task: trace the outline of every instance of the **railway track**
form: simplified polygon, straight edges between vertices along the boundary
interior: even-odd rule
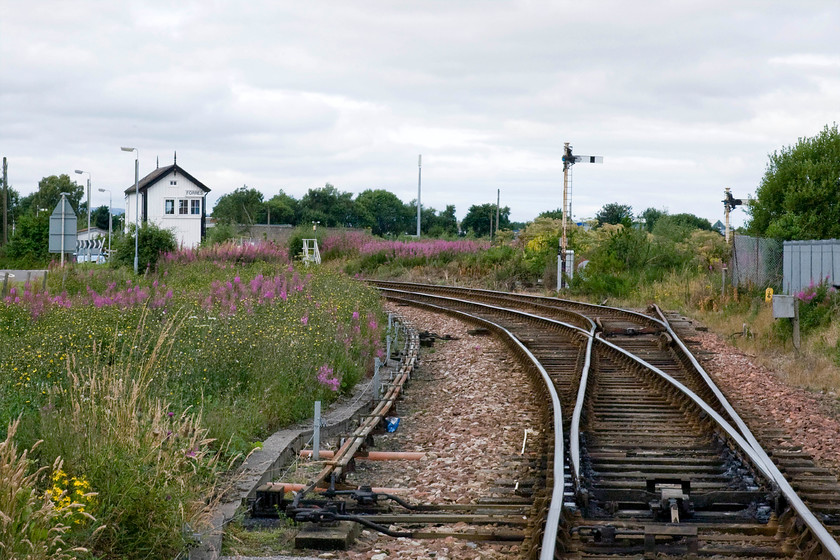
[[[741,418],[693,357],[677,331],[686,330],[679,320],[674,328],[658,308],[641,313],[557,299],[460,288],[386,282],[376,282],[385,297],[394,302],[447,313],[489,329],[501,337],[544,385],[539,398],[545,404],[550,436],[544,440],[544,471],[529,500],[536,521],[525,527],[526,556],[542,558],[632,558],[662,556],[702,556],[720,558],[840,558],[840,487],[830,472],[815,465],[808,455],[784,440],[781,432],[752,418]],[[382,518],[389,523],[410,522],[411,513],[401,517]]]

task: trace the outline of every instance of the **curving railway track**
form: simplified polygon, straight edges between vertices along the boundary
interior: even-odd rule
[[[526,556],[543,558],[631,558],[665,556],[700,556],[720,558],[840,558],[840,486],[830,473],[814,464],[807,455],[782,440],[779,430],[739,416],[692,355],[681,337],[679,320],[672,326],[665,314],[655,307],[645,314],[565,300],[461,288],[376,281],[383,295],[397,304],[417,306],[458,317],[494,332],[512,349],[542,387],[540,401],[546,404],[547,435],[544,439],[545,468],[529,502],[533,515],[525,539]]]

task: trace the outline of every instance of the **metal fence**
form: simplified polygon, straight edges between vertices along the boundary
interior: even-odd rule
[[[783,284],[784,293],[792,295],[802,291],[811,286],[827,280],[831,284],[840,284],[840,240],[814,240],[812,241],[784,241]]]
[[[736,234],[734,238],[731,271],[733,285],[744,287],[781,287],[783,278],[783,246],[782,242],[772,239],[754,237]]]

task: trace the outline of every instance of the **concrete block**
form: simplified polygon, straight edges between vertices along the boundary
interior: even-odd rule
[[[295,549],[334,550],[347,550],[350,546],[361,533],[361,526],[357,523],[346,521],[341,521],[331,524],[323,524],[309,523],[305,524],[295,537]]]

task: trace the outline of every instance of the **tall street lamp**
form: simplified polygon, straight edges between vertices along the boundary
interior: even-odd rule
[[[88,215],[87,224],[88,254],[88,261],[86,262],[91,262],[91,252],[92,250],[90,245],[91,237],[91,230],[90,232],[91,224],[91,173],[89,172],[77,169],[75,172],[77,174],[88,174],[87,185],[87,213]]]
[[[108,192],[109,196],[109,221],[108,244],[108,258],[110,261],[111,249],[112,225],[112,194],[110,189],[99,188],[98,191],[101,192]]]
[[[139,185],[139,149],[132,147],[121,147],[121,150],[125,152],[136,152],[135,165],[135,224],[136,228],[135,233],[135,244],[134,267],[135,276],[138,274],[139,252],[139,206],[140,202]]]

